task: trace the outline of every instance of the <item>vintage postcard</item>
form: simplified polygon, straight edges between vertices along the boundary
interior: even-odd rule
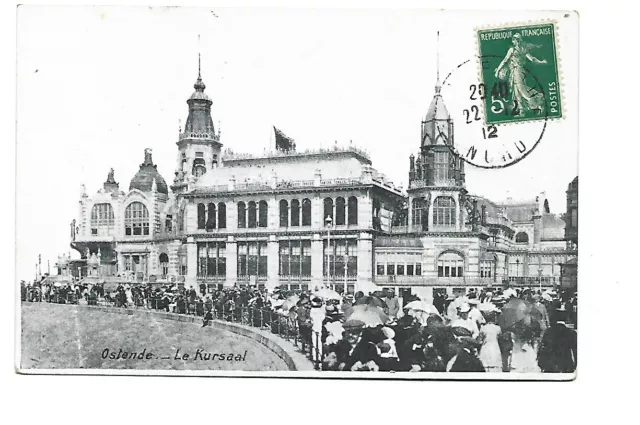
[[[18,8],[17,169],[16,205],[18,310],[16,364],[19,374],[87,374],[520,380],[572,380],[577,372],[578,200],[578,13],[559,11],[456,11],[357,9],[293,9],[22,6]]]

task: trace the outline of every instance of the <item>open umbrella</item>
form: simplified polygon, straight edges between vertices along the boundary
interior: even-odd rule
[[[503,330],[510,330],[517,324],[530,325],[531,322],[530,307],[525,301],[517,298],[511,298],[502,308],[502,312],[499,317],[497,323]]]
[[[375,307],[379,307],[382,308],[386,306],[385,302],[380,299],[380,298],[373,296],[364,296],[357,300],[355,304],[358,305],[367,305]]]
[[[387,323],[389,319],[388,315],[380,308],[371,306],[363,305],[359,305],[353,307],[351,314],[347,317],[347,321],[352,320],[359,320],[365,323],[366,326],[371,326],[373,327],[378,325]]]
[[[438,310],[433,305],[421,300],[416,300],[407,304],[404,308],[417,311],[421,311],[425,312],[429,314],[439,314]]]
[[[282,304],[281,306],[284,311],[288,311],[291,307],[296,306],[297,302],[300,300],[300,296],[294,295],[285,300]]]
[[[318,297],[326,300],[328,299],[341,300],[342,298],[340,294],[333,290],[329,288],[323,288],[313,294]]]

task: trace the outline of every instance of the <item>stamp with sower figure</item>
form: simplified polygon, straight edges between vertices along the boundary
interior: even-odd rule
[[[557,57],[556,28],[553,22],[534,24],[527,24],[476,30],[480,58],[495,58],[495,60],[482,60],[480,68],[482,98],[484,106],[486,124],[501,124],[515,122],[561,118],[563,114],[559,66]]]

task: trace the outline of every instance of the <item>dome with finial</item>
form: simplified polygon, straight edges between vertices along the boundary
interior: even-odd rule
[[[198,56],[198,76],[196,82],[193,86],[195,90],[193,94],[189,98],[188,102],[194,100],[203,100],[211,105],[212,102],[208,95],[204,93],[206,86],[203,81],[201,77],[200,54]]]
[[[145,161],[140,165],[140,169],[132,179],[128,190],[137,189],[143,192],[150,192],[153,190],[154,180],[156,185],[157,192],[165,194],[168,194],[168,186],[163,178],[157,170],[157,165],[154,165],[152,159],[152,149],[145,149]]]

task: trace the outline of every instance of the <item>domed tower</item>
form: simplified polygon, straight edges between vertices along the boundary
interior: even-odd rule
[[[464,162],[454,150],[454,130],[453,121],[448,111],[441,93],[441,86],[438,67],[435,93],[421,126],[421,137],[420,150],[417,156],[410,155],[409,210],[409,223],[413,231],[418,232],[434,231],[443,232],[458,232],[464,230],[465,179]]]
[[[187,101],[189,111],[184,130],[180,129],[179,140],[177,144],[179,149],[173,189],[175,193],[184,191],[191,176],[197,178],[219,166],[220,162],[220,153],[222,145],[220,141],[220,131],[216,132],[211,115],[212,102],[208,95],[204,93],[206,87],[201,77],[200,54],[198,60],[198,76],[194,86],[195,90]]]

